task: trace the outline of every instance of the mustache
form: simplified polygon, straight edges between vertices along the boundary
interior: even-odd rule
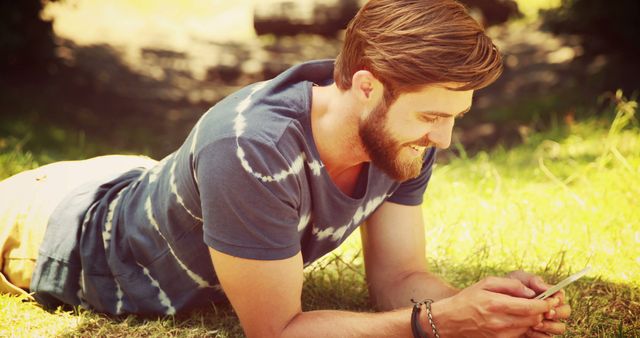
[[[434,143],[429,139],[427,135],[425,135],[425,136],[421,138],[411,142],[406,143],[406,145],[411,145],[423,147],[429,147],[434,145]]]

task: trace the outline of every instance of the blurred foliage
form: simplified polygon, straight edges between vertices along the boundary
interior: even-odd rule
[[[518,7],[519,11],[524,15],[525,20],[534,21],[538,19],[540,15],[540,12],[545,10],[554,9],[560,6],[562,0],[516,0]]]
[[[46,21],[41,18],[40,14],[47,2],[56,0],[22,0],[18,1],[0,1],[0,70],[6,71],[11,70],[17,71],[34,70],[39,70],[54,58],[54,46],[52,25],[51,21]]]
[[[544,11],[545,27],[556,33],[566,33],[584,36],[583,43],[585,48],[588,52],[599,53],[606,53],[614,51],[629,55],[633,55],[640,50],[640,27],[637,23],[637,17],[640,12],[640,0],[621,0],[613,1],[591,0],[563,0],[560,8]]]
[[[359,0],[322,1],[316,0],[297,1],[287,0],[275,0],[270,2],[257,2],[254,11],[254,29],[258,35],[273,34],[277,36],[285,36],[303,33],[320,35],[328,37],[333,37],[347,26],[349,22],[360,9]]]
[[[519,6],[517,2],[513,0],[457,0],[469,8],[479,10],[482,16],[480,20],[485,27],[502,24],[508,21],[509,19],[522,17],[522,13],[519,9]]]

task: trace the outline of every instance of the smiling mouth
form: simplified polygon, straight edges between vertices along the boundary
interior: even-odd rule
[[[413,145],[409,145],[409,147],[418,152],[421,153],[427,148],[423,146]]]

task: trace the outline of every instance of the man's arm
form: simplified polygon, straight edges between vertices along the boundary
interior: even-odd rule
[[[301,254],[282,260],[263,261],[238,258],[210,249],[212,259],[216,273],[224,291],[238,315],[245,334],[249,337],[308,337],[411,337],[410,321],[411,307],[381,313],[360,313],[330,310],[301,312],[301,294],[303,278],[303,267]],[[547,301],[516,298],[525,288],[519,280],[504,278],[492,278],[480,282],[464,290],[459,295],[434,303],[432,307],[435,321],[439,325],[442,338],[464,336],[471,337],[517,337],[542,320],[542,314],[550,309]],[[420,318],[422,327],[429,328],[427,318],[423,313]],[[504,294],[517,295],[512,297]]]
[[[459,291],[454,288],[427,270],[427,265],[425,249],[425,232],[421,206],[407,206],[385,201],[367,221],[365,225],[360,228],[364,253],[366,273],[371,298],[378,309],[383,310],[389,310],[411,305],[412,298],[418,301],[428,298],[438,300],[455,295]]]
[[[409,305],[412,298],[419,301],[428,298],[438,301],[459,294],[457,290],[427,271],[424,225],[421,206],[406,206],[386,201],[367,221],[361,230],[368,284],[371,296],[379,310],[389,310]],[[519,294],[497,288],[492,290],[498,293],[505,293],[512,296],[530,298],[531,294],[525,294],[532,290],[537,293],[547,288],[539,277],[519,271],[512,273],[507,277],[517,279],[528,289]],[[543,326],[527,332],[527,337],[543,337],[543,333],[554,334],[562,334],[565,330],[564,324],[551,318],[546,312]],[[564,302],[561,293],[556,301],[549,301],[558,320],[569,318],[570,308]],[[452,299],[434,303],[434,312],[445,304],[455,299],[456,302],[467,297],[467,288],[463,293]],[[455,317],[456,313],[445,310],[439,313],[444,316],[448,313]],[[491,276],[478,284],[486,283],[486,280],[500,283]],[[474,331],[473,324],[464,331]],[[459,326],[462,324],[452,321],[453,325]],[[538,280],[534,284],[529,279]],[[502,295],[495,295],[492,297],[502,297]]]
[[[301,253],[285,260],[261,261],[238,258],[210,249],[215,269],[224,291],[238,315],[245,334],[250,338],[255,337],[379,337],[411,337],[410,320],[411,310],[407,308],[399,311],[382,313],[360,313],[329,310],[302,312],[301,305],[301,295],[303,279],[303,267]],[[427,325],[425,316],[422,326]]]

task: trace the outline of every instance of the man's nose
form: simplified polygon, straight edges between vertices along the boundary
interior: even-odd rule
[[[448,123],[444,124],[434,129],[430,132],[428,137],[434,144],[438,148],[443,149],[447,149],[451,143],[452,131],[454,123],[453,119]]]

